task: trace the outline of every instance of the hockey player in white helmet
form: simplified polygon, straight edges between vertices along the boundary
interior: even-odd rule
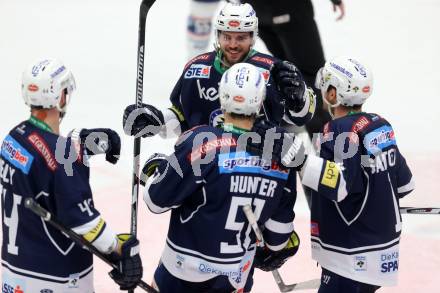
[[[296,253],[299,243],[298,236],[293,232],[294,205],[296,197],[295,181],[296,173],[270,160],[265,161],[259,154],[246,151],[246,138],[264,103],[266,89],[264,77],[255,66],[247,63],[238,63],[225,72],[221,80],[219,90],[220,108],[224,113],[225,120],[221,127],[203,126],[196,127],[183,134],[175,146],[175,152],[169,157],[160,154],[156,154],[149,158],[145,164],[143,171],[147,178],[144,199],[149,209],[154,213],[161,213],[171,210],[171,218],[166,242],[160,263],[154,275],[155,285],[162,293],[225,292],[250,292],[253,282],[253,273],[256,238],[241,208],[248,203],[253,206],[259,225],[265,225],[264,236],[267,242],[265,250],[274,254],[284,254],[284,260]]]
[[[258,33],[258,19],[251,5],[227,3],[219,12],[215,20],[215,50],[196,56],[186,64],[181,75],[170,96],[171,107],[162,111],[151,105],[145,105],[138,110],[135,105],[129,105],[124,112],[123,123],[126,134],[147,137],[159,134],[163,137],[173,137],[197,125],[206,124],[217,126],[223,122],[223,114],[220,107],[219,94],[219,84],[224,72],[233,65],[242,62],[252,64],[257,67],[263,75],[266,86],[266,98],[263,104],[262,115],[278,126],[283,122],[290,124],[303,125],[312,118],[315,110],[315,102],[312,90],[307,89],[300,73],[294,65],[288,62],[283,62],[271,56],[258,52],[253,49]]]
[[[92,192],[89,182],[89,169],[86,158],[94,154],[105,153],[107,161],[116,164],[120,153],[120,139],[116,132],[107,128],[74,130],[68,138],[60,136],[60,122],[65,113],[70,99],[76,87],[72,72],[60,61],[55,59],[42,59],[33,63],[23,72],[22,83],[22,96],[31,113],[30,117],[13,128],[1,143],[0,164],[0,189],[2,196],[2,286],[3,292],[54,292],[93,293],[93,254],[75,244],[60,231],[47,224],[23,205],[25,198],[32,198],[55,217],[67,228],[81,235],[101,252],[108,255],[110,260],[120,267],[121,271],[113,270],[111,274],[116,283],[124,290],[135,288],[142,275],[142,264],[138,254],[130,254],[138,245],[138,239],[128,234],[115,234],[109,227],[93,204]]]
[[[322,281],[318,293],[338,293],[353,292],[372,293],[382,286],[396,286],[399,267],[399,243],[402,226],[398,200],[414,190],[414,182],[411,172],[398,148],[394,130],[387,120],[377,114],[363,112],[362,107],[371,94],[373,87],[373,79],[371,71],[362,62],[350,57],[339,57],[330,60],[319,71],[316,78],[316,87],[321,90],[324,101],[328,104],[333,119],[324,126],[318,145],[319,156],[309,155],[301,171],[302,183],[313,189],[311,213],[311,230],[312,256],[322,267]]]

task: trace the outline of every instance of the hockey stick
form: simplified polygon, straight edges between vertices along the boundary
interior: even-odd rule
[[[314,279],[289,285],[286,285],[281,277],[280,272],[276,269],[272,271],[272,273],[274,278],[281,292],[288,292],[296,290],[315,289],[319,287],[321,282],[320,279]],[[243,210],[250,224],[256,235],[257,241],[257,246],[264,246],[264,241],[262,233],[258,226],[255,216],[250,205],[248,204],[243,207]]]
[[[57,229],[69,237],[73,242],[87,250],[115,269],[118,269],[117,265],[111,262],[107,257],[81,236],[70,229],[61,224],[51,213],[42,207],[32,198],[27,198],[25,201],[25,207],[29,209],[44,220]],[[141,288],[148,292],[153,293],[158,293],[156,290],[143,281],[141,280],[137,285]]]
[[[400,213],[403,214],[440,214],[440,208],[426,208],[408,207],[401,207],[400,209]]]

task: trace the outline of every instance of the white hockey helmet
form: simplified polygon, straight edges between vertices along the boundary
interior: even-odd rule
[[[238,63],[229,68],[223,75],[219,87],[219,97],[222,110],[228,113],[242,114],[248,116],[259,113],[266,94],[266,86],[263,75],[254,65],[247,63]]]
[[[64,113],[69,102],[72,94],[76,87],[75,80],[72,73],[61,61],[54,59],[42,59],[33,63],[23,72],[22,79],[22,96],[27,106],[45,109],[57,108],[59,111]],[[61,106],[61,98],[63,90],[67,91],[66,100]]]
[[[227,3],[220,11],[215,20],[214,26],[215,30],[216,47],[219,47],[219,31],[236,32],[252,32],[252,45],[254,45],[256,41],[258,33],[258,19],[256,15],[255,11],[251,5],[247,3],[243,4]]]
[[[373,85],[373,77],[371,71],[356,59],[348,57],[337,57],[337,58],[327,61],[323,67],[318,71],[315,82],[315,87],[319,89],[323,92],[323,97],[329,86],[332,86],[336,88],[337,103],[331,106],[335,107],[339,105],[349,106],[362,105],[372,93]]]

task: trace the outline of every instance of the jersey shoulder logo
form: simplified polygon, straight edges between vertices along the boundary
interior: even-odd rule
[[[369,154],[376,154],[382,151],[386,148],[392,145],[396,145],[396,141],[394,131],[391,126],[385,125],[374,130],[366,135],[364,141],[364,145]]]
[[[259,70],[263,77],[266,85],[268,85],[268,84],[270,77],[270,71],[267,69],[261,67],[257,67],[258,71]]]
[[[38,151],[45,161],[47,166],[51,171],[55,171],[57,167],[57,163],[55,159],[55,157],[45,141],[38,133],[34,132],[30,135],[29,134],[28,140],[34,148]]]
[[[185,70],[191,65],[197,61],[205,61],[209,59],[210,58],[210,54],[203,54],[198,56],[197,56],[193,58],[189,61],[188,61],[184,67]]]
[[[265,64],[269,65],[270,67],[274,62],[274,60],[268,57],[256,56],[255,56],[251,58],[251,60]]]
[[[12,136],[8,135],[3,142],[1,148],[1,155],[16,168],[21,170],[23,173],[28,174],[32,164],[34,158],[19,142],[15,140]]]
[[[184,75],[185,80],[186,79],[197,78],[204,78],[208,79],[210,76],[211,68],[212,67],[207,65],[201,64],[192,64],[186,71]]]

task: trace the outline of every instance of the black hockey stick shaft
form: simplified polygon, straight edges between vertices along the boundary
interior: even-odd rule
[[[439,214],[440,216],[440,208],[424,207],[418,208],[420,207],[400,207],[400,213],[403,214]]]
[[[289,292],[294,290],[315,289],[319,287],[320,283],[320,279],[314,279],[307,281],[302,282],[289,285],[286,285],[281,277],[280,272],[276,269],[271,272],[281,292]],[[249,204],[242,207],[247,219],[253,230],[259,243],[258,242],[259,246],[264,245],[264,239],[261,231],[258,226],[256,218],[252,210],[252,208]]]
[[[137,108],[142,107],[143,95],[144,58],[145,44],[146,19],[149,11],[156,0],[142,0],[139,11],[138,41],[137,54],[137,67],[136,90],[135,103]],[[140,186],[139,177],[141,142],[141,137],[137,135],[134,139],[133,160],[132,189],[131,212],[130,229],[130,233],[135,236],[137,235],[137,224],[138,204],[139,190]],[[135,290],[129,290],[128,293],[133,293]]]
[[[25,201],[25,207],[32,211],[37,215],[43,218],[43,220],[47,222],[55,228],[65,234],[74,242],[99,258],[113,268],[118,269],[119,268],[106,257],[106,256],[80,235],[74,232],[73,230],[66,227],[62,224],[48,211],[42,207],[32,198],[27,198]],[[138,286],[148,292],[153,293],[158,293],[155,289],[143,281],[141,280],[138,284]]]
[[[138,108],[142,107],[143,95],[143,86],[144,64],[145,40],[145,32],[147,15],[155,0],[142,0],[140,7],[139,14],[138,40],[137,63],[136,95],[135,100],[136,107]],[[130,233],[135,236],[137,235],[137,216],[138,206],[139,184],[139,170],[140,162],[141,140],[141,136],[136,136],[134,140],[133,168],[131,212]]]

